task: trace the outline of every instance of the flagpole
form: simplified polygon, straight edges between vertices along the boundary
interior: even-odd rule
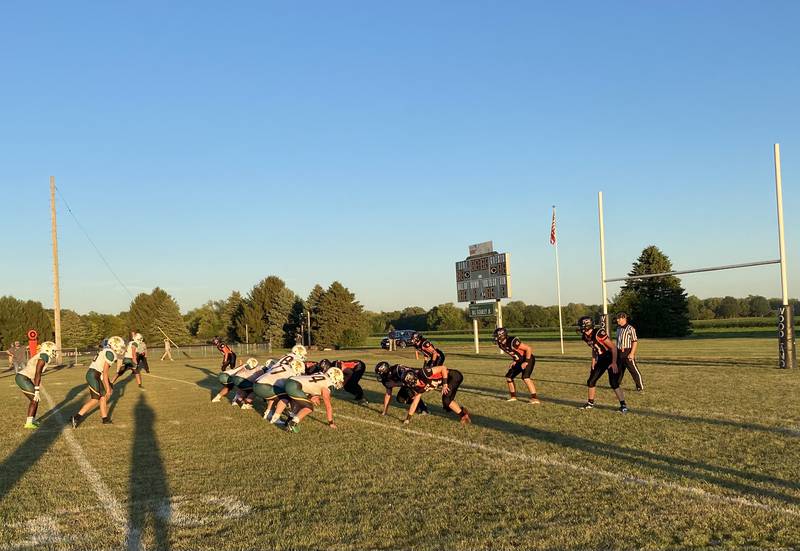
[[[559,322],[560,338],[561,354],[564,355],[564,340],[563,331],[562,308],[561,300],[560,277],[560,270],[558,248],[558,241],[556,237],[555,227],[556,211],[555,205],[553,205],[553,218],[551,232],[551,240],[555,248],[556,271],[557,275],[557,290],[558,306]]]

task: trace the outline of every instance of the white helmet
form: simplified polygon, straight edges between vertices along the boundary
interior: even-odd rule
[[[344,385],[344,375],[343,371],[339,368],[335,367],[330,367],[326,372],[333,384],[335,389],[341,389]]]
[[[294,346],[291,350],[292,354],[296,355],[294,356],[299,356],[301,360],[305,358],[307,355],[307,351],[306,347],[300,344]]]
[[[51,362],[55,359],[56,347],[55,343],[51,341],[45,341],[39,344],[38,353],[45,353],[50,359]]]
[[[121,337],[117,336],[113,336],[108,338],[107,345],[117,356],[122,356],[125,352],[126,348],[125,341]]]
[[[305,374],[305,362],[297,358],[293,358],[290,363],[291,368],[299,375]]]
[[[251,369],[255,369],[258,365],[258,361],[256,358],[252,357],[246,361],[246,363]]]
[[[143,336],[142,334],[137,332],[133,334],[133,341],[137,343],[137,344],[141,344],[143,341]]]

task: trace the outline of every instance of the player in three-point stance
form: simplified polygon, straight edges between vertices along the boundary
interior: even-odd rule
[[[39,422],[35,420],[40,398],[40,388],[41,378],[49,363],[55,359],[56,345],[50,341],[45,341],[40,344],[36,354],[31,357],[27,362],[25,367],[16,374],[15,381],[18,386],[29,400],[26,422],[23,427],[26,429],[35,429],[39,427]]]
[[[386,416],[393,393],[394,388],[400,388],[396,398],[397,402],[408,405],[412,402],[416,394],[414,390],[408,387],[403,384],[403,371],[412,369],[399,365],[391,365],[386,361],[377,363],[375,371],[378,381],[385,387],[385,392],[383,404],[382,416]],[[429,411],[424,401],[421,398],[417,407],[417,412],[421,415],[428,415]]]
[[[214,337],[212,340],[212,344],[222,353],[223,357],[220,369],[224,371],[228,368],[233,368],[236,364],[236,355],[230,347],[229,345],[224,342],[218,337]]]
[[[277,405],[273,417],[279,419],[286,406],[292,406],[289,415],[289,421],[283,425],[288,432],[298,432],[298,424],[309,414],[313,411],[315,405],[320,404],[320,398],[325,407],[328,424],[331,429],[337,428],[334,422],[331,400],[331,388],[340,389],[344,386],[344,375],[340,368],[332,367],[325,372],[312,375],[304,375],[293,377],[287,380],[284,386],[285,395]],[[276,425],[281,426],[282,422],[276,421]]]
[[[532,347],[521,342],[519,338],[515,337],[509,335],[507,329],[499,327],[494,330],[493,337],[495,342],[501,350],[510,356],[513,360],[505,376],[510,395],[508,401],[516,401],[516,389],[514,379],[520,374],[531,395],[530,404],[540,404],[532,377],[533,372],[535,365],[535,358]]]
[[[459,370],[449,370],[445,365],[433,367],[427,367],[415,370],[404,371],[401,375],[403,384],[411,388],[416,392],[403,423],[409,424],[417,408],[423,393],[433,390],[441,390],[443,408],[456,414],[460,419],[461,424],[467,424],[471,422],[468,410],[457,403],[454,398],[460,385],[463,381],[463,376]]]
[[[255,395],[263,399],[266,403],[264,415],[265,420],[276,424],[281,416],[274,416],[274,408],[276,405],[276,401],[286,397],[285,388],[285,384],[291,377],[295,377],[304,374],[306,364],[298,358],[294,358],[288,362],[279,362],[271,366],[265,373],[255,380],[253,387],[253,391]]]
[[[253,385],[256,379],[263,375],[268,368],[267,366],[260,366],[257,358],[251,357],[245,363],[240,370],[230,377],[230,381],[236,389],[236,395],[231,405],[242,407],[240,409],[253,409],[252,402],[253,404]]]
[[[620,403],[618,411],[626,414],[628,410],[620,384],[624,372],[617,365],[617,350],[614,343],[604,329],[595,329],[593,319],[588,316],[583,316],[578,320],[577,329],[585,343],[591,348],[592,360],[590,373],[587,381],[588,391],[588,400],[580,409],[593,409],[595,402],[596,384],[604,372],[608,371],[608,380]]]
[[[116,382],[129,368],[135,376],[139,388],[143,390],[142,379],[140,372],[139,353],[139,348],[143,343],[143,336],[137,332],[132,332],[132,338],[128,343],[122,360],[122,364],[111,382],[112,387]]]
[[[123,356],[126,350],[125,341],[120,337],[114,336],[107,339],[107,346],[97,354],[87,370],[86,377],[90,393],[89,399],[70,420],[73,428],[77,428],[85,416],[95,405],[99,405],[103,424],[111,424],[111,420],[108,416],[108,399],[114,391],[109,378],[112,365],[116,362],[118,358]]]
[[[364,391],[359,383],[366,369],[366,363],[360,360],[337,360],[333,362],[333,366],[342,370],[345,378],[343,389],[354,396],[354,401],[361,405],[366,405],[370,402],[364,397]]]
[[[445,355],[441,350],[437,348],[419,332],[414,332],[410,339],[411,344],[419,351],[422,352],[425,359],[422,367],[434,367],[444,365],[445,361]]]

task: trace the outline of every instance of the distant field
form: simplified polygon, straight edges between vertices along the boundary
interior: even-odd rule
[[[327,429],[322,411],[302,423],[300,434],[288,434],[266,424],[258,413],[208,401],[218,388],[216,358],[154,362],[143,393],[133,384],[119,384],[113,402],[113,426],[100,426],[97,412],[75,431],[63,423],[85,400],[84,369],[66,369],[46,375],[43,426],[34,433],[23,431],[24,401],[9,375],[0,375],[0,432],[0,550],[13,549],[511,549],[655,549],[796,548],[800,543],[800,373],[776,370],[775,337],[699,338],[643,341],[640,358],[647,391],[634,394],[626,377],[630,415],[616,414],[610,388],[598,388],[599,409],[578,411],[584,401],[589,349],[570,336],[563,357],[553,336],[531,335],[538,359],[535,376],[543,404],[505,403],[503,374],[508,362],[486,341],[480,357],[471,353],[469,335],[437,335],[452,368],[461,369],[466,380],[456,399],[472,411],[474,424],[465,428],[443,412],[435,395],[425,396],[435,415],[416,418],[408,429],[399,422],[404,411],[393,405],[387,418],[378,415],[382,391],[370,370],[379,359],[418,365],[412,351],[384,352],[373,349],[324,353],[335,358],[361,357],[371,366],[363,382],[371,405],[360,408],[339,391],[334,404],[339,430]]]

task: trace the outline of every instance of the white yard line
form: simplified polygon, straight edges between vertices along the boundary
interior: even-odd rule
[[[127,527],[126,546],[127,550],[136,550],[141,549],[139,534],[129,526],[126,511],[103,481],[101,477],[88,460],[83,449],[72,432],[71,427],[67,427],[62,432],[70,450],[81,471],[89,482],[100,503],[109,515],[114,525],[119,527],[123,526]],[[50,408],[54,411],[54,415],[59,422],[67,424],[59,412],[55,410],[55,404],[47,391],[42,388],[41,393]]]
[[[403,433],[422,437],[488,453],[504,456],[516,460],[534,462],[547,466],[556,467],[581,473],[591,477],[598,476],[618,481],[622,483],[647,486],[660,489],[672,491],[710,501],[759,509],[775,513],[781,513],[800,518],[800,510],[755,501],[739,496],[732,496],[715,494],[696,487],[692,487],[655,479],[630,476],[596,468],[590,468],[544,456],[537,456],[457,439],[450,437],[421,431],[403,426],[392,425],[382,422],[359,418],[341,414],[336,417]],[[201,390],[200,384],[164,377],[158,378],[190,384]]]

